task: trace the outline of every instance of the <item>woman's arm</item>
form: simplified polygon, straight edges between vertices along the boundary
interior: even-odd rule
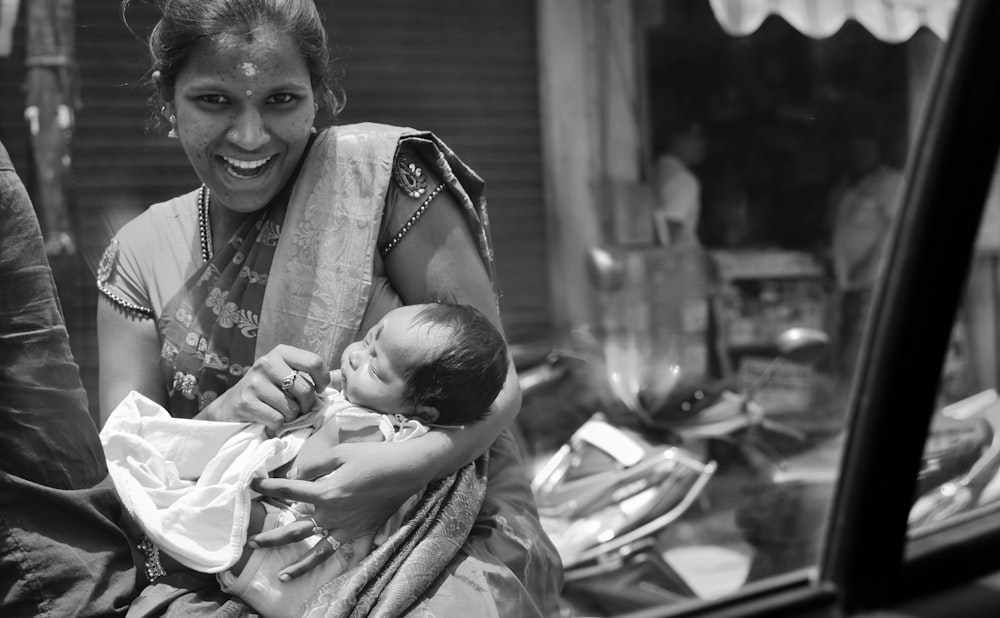
[[[160,345],[154,318],[136,314],[115,304],[101,293],[98,301],[97,318],[99,353],[100,422],[102,426],[115,407],[134,389],[164,407],[168,407],[167,394],[159,370]]]
[[[385,264],[390,281],[405,303],[414,304],[442,299],[474,306],[484,313],[502,333],[501,320],[492,285],[473,237],[454,197],[447,191],[442,191],[410,231],[386,257]],[[429,432],[426,436],[406,444],[411,450],[410,456],[419,461],[428,481],[446,476],[485,452],[502,431],[512,423],[520,408],[521,396],[516,372],[511,359],[505,384],[486,418],[461,430]]]
[[[440,300],[473,305],[481,311],[503,332],[492,284],[469,229],[455,200],[448,192],[442,191],[408,233],[389,254],[385,261],[387,273],[394,288],[406,304],[416,304]],[[367,444],[362,447],[339,445],[326,466],[296,469],[297,478],[314,478],[359,458],[365,461],[364,477],[370,479],[384,478],[384,482],[366,491],[380,491],[380,498],[389,499],[397,494],[401,501],[431,481],[444,477],[483,454],[506,427],[512,423],[520,409],[521,395],[514,363],[510,358],[507,379],[486,418],[459,430],[432,430],[419,439],[382,446],[377,457],[372,455],[373,445]]]
[[[486,418],[460,430],[434,430],[417,439],[389,444],[342,444],[330,450],[328,458],[312,467],[293,470],[287,479],[258,479],[253,488],[266,495],[315,504],[314,519],[337,539],[346,540],[374,530],[409,497],[433,480],[446,476],[484,453],[516,416],[520,408],[521,394],[514,365],[511,360],[505,385]],[[447,191],[442,191],[412,228],[386,257],[385,264],[390,281],[404,302],[410,304],[442,300],[475,305],[502,331],[498,307],[488,273],[458,204]],[[250,542],[260,546],[280,545],[297,539],[295,527],[285,527],[255,535]],[[291,577],[297,577],[325,559],[327,555],[316,549],[282,572]]]

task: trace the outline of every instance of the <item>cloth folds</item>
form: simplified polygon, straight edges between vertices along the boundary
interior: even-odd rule
[[[41,231],[27,191],[17,175],[4,147],[0,144],[0,390],[0,529],[0,615],[10,618],[121,616],[141,582],[133,560],[137,551],[127,535],[130,524],[118,501],[108,474],[77,366],[73,358],[52,272],[44,249]]]
[[[230,329],[230,304],[259,316],[254,355],[259,357],[280,343],[314,351],[334,365],[347,345],[390,310],[404,303],[390,283],[377,247],[386,221],[406,221],[421,204],[420,200],[388,200],[393,162],[400,147],[409,148],[427,173],[445,184],[452,203],[437,199],[429,208],[458,206],[496,290],[492,248],[482,180],[434,135],[406,128],[368,123],[332,127],[317,134],[291,190],[270,267],[247,269],[254,285],[265,274],[268,280],[260,311],[229,294],[217,305],[219,325]],[[308,607],[308,616],[557,616],[561,569],[557,552],[542,530],[515,440],[505,431],[487,455],[429,488],[415,515],[354,569],[322,587]],[[163,316],[165,303],[198,271],[214,276],[228,265],[205,269],[195,243],[183,240],[197,234],[195,192],[154,206],[121,229],[116,237],[121,245],[106,283],[117,295],[148,308],[157,316],[159,326],[170,320],[198,326],[185,311]],[[222,593],[213,579],[188,573],[170,574],[145,590],[130,611],[130,616],[253,616],[253,610]],[[182,341],[165,341],[164,362],[196,368],[182,372],[179,392],[190,391],[189,417],[212,396],[195,377],[200,362],[224,368],[234,382],[254,358],[236,358],[234,349],[226,359],[213,328],[189,329]],[[268,223],[263,223],[256,238],[269,242]],[[251,249],[236,252],[247,256],[248,265]],[[410,234],[420,233],[419,221]]]

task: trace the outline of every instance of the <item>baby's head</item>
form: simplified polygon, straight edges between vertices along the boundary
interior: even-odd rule
[[[484,416],[504,384],[508,369],[507,349],[502,335],[483,314],[471,306],[445,303],[403,306],[387,313],[380,322],[371,328],[363,339],[348,346],[342,356],[343,394],[352,403],[384,413],[399,413],[439,425],[459,425],[472,422]]]

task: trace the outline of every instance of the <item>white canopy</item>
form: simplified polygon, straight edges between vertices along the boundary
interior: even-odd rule
[[[769,14],[779,15],[799,31],[813,38],[823,38],[835,34],[848,19],[854,19],[879,39],[888,42],[902,42],[907,40],[921,27],[926,27],[943,40],[946,38],[959,0],[709,0],[715,15],[724,30],[732,35],[746,35],[755,32]]]

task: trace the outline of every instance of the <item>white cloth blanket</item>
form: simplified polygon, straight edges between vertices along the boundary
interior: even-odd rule
[[[249,483],[293,459],[307,436],[313,431],[312,422],[317,412],[302,416],[273,438],[267,436],[263,425],[254,423],[220,422],[174,418],[162,407],[133,390],[113,411],[100,434],[111,476],[124,505],[154,543],[186,566],[202,572],[215,573],[227,569],[237,561],[245,546],[252,493]]]
[[[320,395],[318,409],[287,423],[277,436],[269,438],[262,424],[172,418],[164,408],[134,390],[114,409],[100,434],[110,473],[123,504],[152,542],[187,567],[206,573],[218,573],[231,567],[241,556],[246,541],[251,499],[260,495],[250,489],[250,483],[294,459],[308,435],[335,416],[361,418],[376,423],[385,441],[400,441],[424,434],[427,428],[411,418],[396,427],[386,417],[349,404],[336,390],[329,389]]]

